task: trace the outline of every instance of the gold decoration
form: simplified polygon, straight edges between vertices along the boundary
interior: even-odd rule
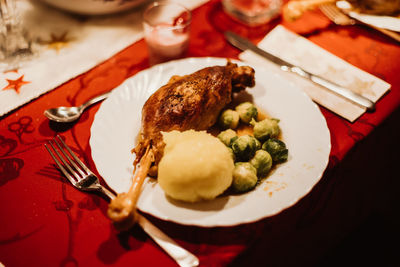
[[[46,44],[47,44],[48,48],[57,50],[58,51],[59,51],[66,46],[68,46],[70,40],[68,39],[67,38],[68,31],[66,31],[60,35],[59,36],[54,33],[51,33],[50,36],[51,39],[47,41],[42,41],[39,43]]]

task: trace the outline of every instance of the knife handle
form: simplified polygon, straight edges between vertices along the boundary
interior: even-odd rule
[[[281,68],[282,70],[291,72],[308,79],[317,84],[335,93],[348,99],[354,103],[359,105],[365,108],[369,111],[375,111],[375,103],[361,95],[341,86],[331,82],[321,77],[312,74],[304,70],[299,67],[294,66],[292,67]]]
[[[165,234],[159,229],[155,226],[143,216],[137,213],[138,217],[138,222],[144,231],[161,247],[176,261],[179,266],[184,267],[195,267],[199,265],[199,259],[194,255],[180,246],[173,240]]]

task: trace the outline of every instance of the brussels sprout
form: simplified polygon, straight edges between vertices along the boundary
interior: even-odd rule
[[[248,191],[252,189],[256,186],[258,180],[257,176],[257,172],[256,170],[250,163],[246,162],[237,162],[233,171],[233,173],[232,188],[237,192],[244,192]]]
[[[288,157],[288,149],[286,148],[286,144],[280,140],[275,138],[270,138],[272,139],[268,139],[262,146],[262,149],[267,151],[271,156],[274,163],[280,163],[286,161]]]
[[[221,127],[224,129],[236,129],[239,123],[239,114],[238,112],[231,109],[225,109],[221,114],[218,122],[220,127]]]
[[[236,157],[232,149],[233,148],[228,147],[228,149],[232,158],[234,162],[236,161]]]
[[[235,140],[232,143],[232,148],[236,158],[242,161],[247,161],[254,156],[254,154],[256,150],[256,145],[255,138],[252,136],[248,135],[244,135],[239,137]]]
[[[262,148],[262,144],[258,139],[254,138],[254,139],[256,143],[256,151],[261,149]]]
[[[235,131],[231,129],[230,129],[223,131],[216,137],[227,146],[229,147],[231,146],[233,141],[237,139],[238,137]]]
[[[271,168],[273,163],[272,158],[268,152],[264,150],[257,150],[254,156],[249,162],[252,166],[256,168],[258,177],[263,177],[267,175]]]
[[[246,102],[239,104],[235,109],[238,113],[241,121],[247,124],[254,118],[257,118],[258,114],[257,108],[251,103],[249,102]]]
[[[265,141],[269,138],[273,138],[277,137],[280,133],[280,129],[278,124],[279,120],[275,119],[265,119],[261,121],[257,122],[253,119],[250,123],[254,127],[253,130],[254,137],[261,141]]]

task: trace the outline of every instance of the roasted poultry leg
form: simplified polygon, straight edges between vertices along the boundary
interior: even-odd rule
[[[183,76],[173,76],[168,83],[156,91],[145,103],[142,110],[142,125],[138,145],[132,150],[136,153],[135,168],[138,163],[139,167],[133,180],[132,186],[128,192],[120,194],[109,204],[108,215],[116,224],[120,228],[127,228],[134,222],[136,202],[140,193],[141,186],[150,169],[156,169],[162,156],[165,144],[162,139],[161,131],[168,132],[174,130],[184,131],[189,129],[200,130],[206,130],[214,125],[222,109],[231,102],[233,93],[243,90],[247,87],[253,87],[255,83],[254,78],[254,69],[247,66],[238,66],[228,61],[227,66],[215,66],[202,69],[192,74]]]

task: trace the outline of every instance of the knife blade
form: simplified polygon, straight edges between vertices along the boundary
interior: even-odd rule
[[[278,65],[282,71],[294,73],[319,85],[347,99],[360,106],[365,108],[369,111],[375,111],[375,106],[374,102],[363,96],[354,92],[349,89],[329,81],[322,77],[318,76],[306,71],[300,67],[292,64],[276,56],[271,54],[255,45],[251,41],[240,36],[230,31],[226,31],[224,34],[229,43],[243,51],[250,50],[259,55]]]

